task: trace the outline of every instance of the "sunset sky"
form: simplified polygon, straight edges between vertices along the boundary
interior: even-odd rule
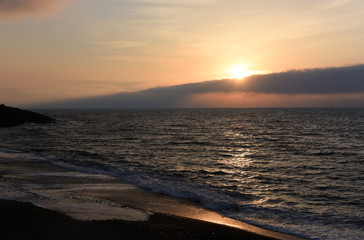
[[[350,66],[364,63],[364,1],[360,0],[274,0],[134,0],[126,1],[122,0],[0,0],[0,102],[10,105],[16,105],[81,97],[113,94],[121,92],[133,92],[146,89],[237,77],[255,74],[264,74],[283,72],[294,69],[305,69]],[[237,92],[229,96],[215,92],[213,97],[210,93],[199,97],[209,103],[208,97],[228,99],[234,107],[241,106],[235,101],[260,100],[247,106],[265,106],[264,102],[267,97],[252,93],[247,97],[238,96]],[[317,95],[311,95],[312,99],[321,98]],[[276,95],[268,99],[280,99]],[[305,98],[301,94],[298,99]]]

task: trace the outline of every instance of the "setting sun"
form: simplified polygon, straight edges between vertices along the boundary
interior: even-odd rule
[[[254,74],[254,72],[246,69],[246,66],[242,65],[233,65],[235,66],[231,66],[228,70],[229,77],[232,78],[241,79],[250,75]]]

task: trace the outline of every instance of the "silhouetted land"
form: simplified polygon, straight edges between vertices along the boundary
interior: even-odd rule
[[[0,106],[0,127],[10,127],[17,126],[21,125],[25,123],[33,123],[42,124],[54,122],[55,120],[47,116],[37,113],[25,110],[23,110],[16,108],[6,106],[2,103]]]

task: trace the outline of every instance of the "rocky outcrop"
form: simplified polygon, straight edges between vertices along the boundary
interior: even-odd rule
[[[0,106],[0,127],[9,127],[21,125],[25,123],[35,123],[40,124],[51,123],[55,121],[55,120],[47,116],[37,113],[25,110],[23,110],[16,108],[6,106],[2,104]]]

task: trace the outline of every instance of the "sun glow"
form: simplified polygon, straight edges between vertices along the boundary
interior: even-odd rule
[[[248,76],[255,74],[255,73],[256,72],[247,70],[246,66],[244,65],[236,65],[229,67],[227,71],[228,73],[230,78],[241,79]]]

